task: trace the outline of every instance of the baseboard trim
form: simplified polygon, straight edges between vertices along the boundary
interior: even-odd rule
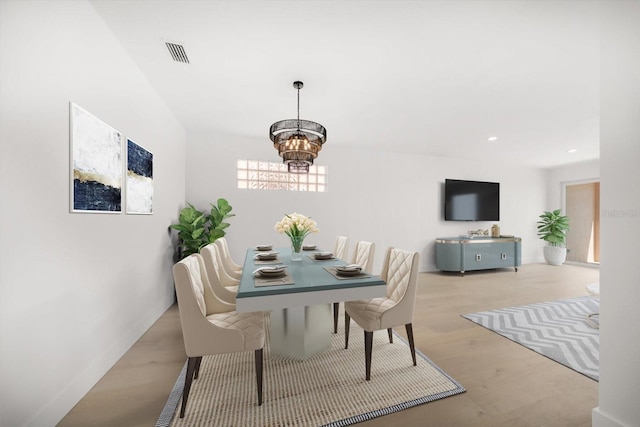
[[[73,379],[45,406],[26,423],[30,426],[35,427],[41,426],[46,427],[59,423],[68,413],[115,364],[144,334],[164,312],[172,306],[175,301],[173,294],[167,294],[164,299],[152,308],[123,334],[118,342],[114,343],[109,350],[99,355]]]
[[[625,427],[625,425],[613,419],[609,416],[601,411],[599,407],[597,407],[592,409],[592,427]]]

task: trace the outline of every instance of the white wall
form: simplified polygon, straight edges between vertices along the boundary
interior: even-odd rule
[[[640,330],[638,326],[638,304],[640,293],[636,258],[640,248],[640,134],[640,41],[640,1],[628,2],[602,2],[601,83],[601,270],[600,278],[601,300],[599,407],[593,410],[593,427],[639,426],[640,414],[638,399],[640,392]]]
[[[597,159],[589,161],[576,163],[548,169],[547,176],[547,206],[546,210],[554,210],[560,208],[564,208],[565,204],[563,190],[563,184],[568,183],[576,183],[586,181],[598,181],[600,178],[600,159]]]
[[[0,220],[0,426],[54,426],[174,301],[171,242],[167,231],[185,197],[185,132],[153,90],[87,1],[2,1],[0,12],[1,71]],[[69,214],[69,105],[72,100],[154,153],[155,209],[154,215],[96,214]]]
[[[492,222],[445,222],[442,218],[442,189],[445,178],[469,179],[501,182],[501,233],[522,236],[523,263],[542,262],[542,241],[536,237],[536,219],[546,206],[546,176],[544,170],[500,163],[491,163],[489,158],[476,161],[339,148],[329,139],[319,156],[318,164],[328,165],[329,189],[328,193],[304,193],[277,191],[240,190],[236,188],[235,171],[237,158],[279,161],[278,156],[267,136],[269,123],[265,123],[265,139],[256,140],[238,135],[208,134],[190,135],[187,151],[187,200],[202,209],[222,196],[232,204],[237,217],[231,219],[227,237],[234,257],[238,262],[244,261],[245,249],[258,243],[270,243],[287,246],[287,239],[273,230],[273,225],[286,213],[295,211],[314,217],[321,231],[307,240],[332,251],[336,235],[342,234],[350,238],[352,252],[355,240],[370,240],[376,243],[375,272],[380,270],[385,249],[392,246],[420,252],[420,267],[422,271],[435,270],[435,237],[464,235],[470,230],[491,228]]]

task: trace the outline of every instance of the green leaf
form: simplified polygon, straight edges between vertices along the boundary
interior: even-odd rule
[[[223,237],[225,234],[225,232],[221,230],[215,229],[213,230],[211,230],[209,237],[209,243],[212,243],[219,238]]]
[[[231,205],[229,205],[228,201],[225,199],[221,198],[217,200],[217,205],[218,209],[224,218],[232,209]]]
[[[204,233],[205,229],[203,228],[197,228],[199,229],[195,229],[191,234],[191,236],[193,239],[197,239]]]

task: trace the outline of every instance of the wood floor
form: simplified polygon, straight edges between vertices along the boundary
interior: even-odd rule
[[[521,267],[517,273],[510,269],[468,273],[464,276],[447,273],[420,273],[414,319],[414,332],[417,348],[466,388],[466,393],[426,404],[359,424],[364,427],[397,425],[402,426],[591,426],[591,409],[597,406],[598,383],[461,317],[465,313],[587,295],[585,285],[599,281],[599,269],[572,265],[552,266],[544,264],[529,264]],[[178,310],[174,304],[71,411],[60,423],[60,427],[113,426],[154,426],[186,358],[183,347]],[[404,334],[404,328],[398,328],[398,332]]]

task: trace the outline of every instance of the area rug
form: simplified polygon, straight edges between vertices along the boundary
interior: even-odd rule
[[[332,348],[303,361],[299,361],[270,355],[268,343],[265,347],[263,405],[258,407],[257,402],[253,351],[203,357],[199,378],[193,382],[184,419],[178,417],[184,380],[184,369],[181,374],[157,423],[157,427],[211,426],[346,426],[465,392],[463,387],[416,349],[417,366],[413,366],[409,346],[403,338],[394,332],[394,343],[389,343],[387,331],[374,332],[371,380],[365,381],[364,340],[362,329],[352,321],[351,325],[349,349],[344,349],[344,328],[332,337]]]
[[[586,296],[557,301],[518,306],[463,315],[463,317],[570,368],[592,379],[599,381],[599,330],[591,324],[587,315],[599,312],[599,298],[591,296]]]

